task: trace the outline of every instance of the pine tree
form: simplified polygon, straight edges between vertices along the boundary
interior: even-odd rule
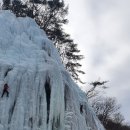
[[[10,6],[10,0],[3,0],[3,5],[2,9],[4,10],[8,10]]]
[[[23,16],[21,17],[27,16],[32,18],[35,19],[35,20],[40,27],[40,28],[44,30],[49,38],[50,39],[52,40],[54,44],[57,48],[58,49],[61,56],[62,61],[65,67],[76,81],[82,82],[79,77],[79,73],[85,74],[84,73],[84,72],[79,69],[82,65],[78,62],[83,58],[83,56],[78,54],[81,52],[77,49],[77,44],[75,44],[73,40],[69,37],[71,36],[65,32],[64,33],[63,25],[66,24],[67,24],[68,20],[67,21],[66,16],[68,13],[68,6],[65,6],[64,1],[54,0],[47,1],[45,0],[31,0],[27,2],[24,4],[21,2],[17,2],[17,0],[14,0],[11,10],[17,15],[15,16]]]
[[[27,16],[28,9],[27,5],[22,3],[22,2],[18,0],[14,0],[13,2],[12,0],[12,6],[9,8],[13,11],[11,12],[14,12],[17,17],[23,17]]]

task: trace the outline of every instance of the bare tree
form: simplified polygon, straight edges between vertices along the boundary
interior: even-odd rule
[[[96,114],[103,124],[104,125],[106,125],[108,120],[112,118],[114,114],[116,114],[120,108],[120,105],[118,105],[116,99],[112,97],[111,99],[111,97],[107,97],[103,98],[105,97],[101,97],[92,101],[92,106],[94,110],[96,113]]]
[[[96,90],[99,88],[104,89],[109,88],[104,85],[105,84],[109,81],[95,81],[90,83],[91,87],[86,93],[86,95],[88,98],[89,99],[94,97],[98,95],[100,91]]]
[[[119,112],[117,113],[115,113],[113,117],[113,121],[118,124],[122,124],[122,123],[124,120],[124,116]]]

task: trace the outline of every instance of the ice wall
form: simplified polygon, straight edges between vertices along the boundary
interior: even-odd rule
[[[100,123],[92,110],[89,106],[85,94],[80,89],[72,80],[69,75],[65,70],[60,60],[59,54],[55,48],[52,43],[47,37],[44,31],[41,30],[35,22],[35,21],[29,18],[16,18],[13,14],[8,11],[0,11],[0,130],[105,130]],[[9,87],[9,98],[4,94],[3,99],[1,96],[3,91],[3,87],[6,82]],[[81,104],[83,107],[82,113],[80,108]]]

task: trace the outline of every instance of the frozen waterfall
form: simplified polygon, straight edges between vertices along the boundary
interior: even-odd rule
[[[30,18],[16,18],[13,14],[8,11],[0,11],[0,130],[104,130],[104,129],[95,115],[95,114],[91,108],[88,104],[85,93],[74,83],[70,76],[66,71],[63,66],[60,60],[60,56],[52,43],[47,37],[44,31],[39,28],[35,21]],[[6,82],[9,87],[9,96],[8,98],[5,93],[2,98],[3,87]],[[81,104],[83,106],[82,113],[80,109]]]

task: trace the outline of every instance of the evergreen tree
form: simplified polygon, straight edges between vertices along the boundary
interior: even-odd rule
[[[20,1],[19,0],[15,0],[13,1],[12,2],[12,6],[10,8],[15,14],[17,17],[23,17],[27,16],[28,9],[26,4],[24,4]]]
[[[77,44],[74,43],[74,42],[66,32],[64,32],[63,25],[66,24],[67,24],[68,20],[67,21],[66,16],[68,13],[68,8],[69,7],[65,6],[64,1],[54,0],[47,1],[45,0],[31,0],[27,2],[24,4],[21,2],[17,2],[17,0],[14,0],[12,5],[11,9],[16,15],[17,16],[23,16],[21,17],[27,16],[32,18],[35,19],[35,20],[40,27],[42,29],[45,31],[49,38],[50,39],[52,40],[54,44],[58,49],[61,56],[62,61],[65,67],[76,81],[82,82],[79,77],[79,73],[80,73],[84,74],[85,73],[78,68],[82,66],[79,62],[82,58],[83,60],[83,56],[78,54],[80,52],[77,48]]]
[[[1,9],[5,10],[8,10],[10,6],[10,0],[3,0],[3,8]]]

